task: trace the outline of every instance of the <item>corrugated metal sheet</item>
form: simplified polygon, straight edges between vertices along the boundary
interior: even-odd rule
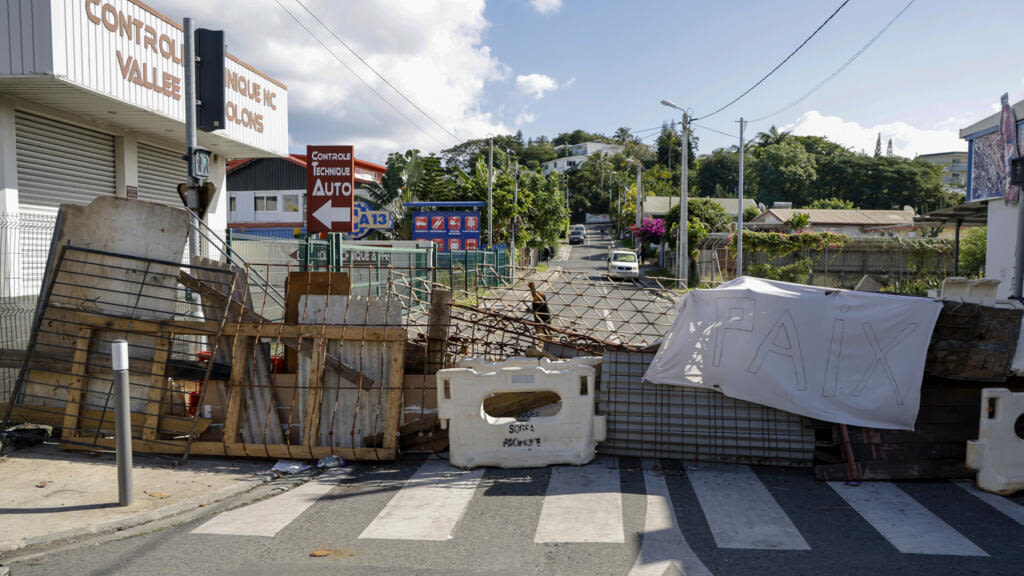
[[[285,159],[277,158],[258,158],[253,159],[236,169],[231,171],[227,176],[227,188],[229,192],[246,191],[306,190],[306,169]]]
[[[16,111],[16,148],[19,195],[19,202],[25,205],[55,207],[63,203],[87,204],[97,197],[115,194],[115,149],[113,136],[19,111]]]
[[[183,204],[177,191],[178,184],[187,182],[188,172],[187,162],[182,158],[183,152],[169,150],[139,142],[138,147],[138,187],[139,199],[162,203],[180,208]]]
[[[53,59],[50,32],[51,17],[49,3],[32,0],[5,0],[0,2],[0,35],[5,39],[0,44],[0,75],[16,75],[53,74]]]
[[[602,364],[597,411],[608,416],[608,439],[598,447],[602,453],[627,456],[667,458],[700,461],[810,466],[812,462],[814,447],[813,431],[806,427],[803,417],[775,409],[730,398],[716,392],[697,388],[655,385],[642,382],[642,378],[655,353],[606,352]]]

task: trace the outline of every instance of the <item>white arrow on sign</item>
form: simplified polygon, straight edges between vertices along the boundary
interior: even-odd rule
[[[351,207],[334,207],[330,201],[324,204],[313,213],[313,217],[329,228],[333,228],[333,222],[351,222]]]

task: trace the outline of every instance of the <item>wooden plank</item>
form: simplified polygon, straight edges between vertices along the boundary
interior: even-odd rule
[[[242,457],[276,459],[317,459],[332,455],[336,455],[348,461],[390,461],[383,450],[371,448],[352,448],[321,446],[310,447],[291,445],[270,445],[248,446],[241,443],[230,443],[206,441],[192,443],[189,455]],[[149,441],[133,438],[133,451],[142,453],[180,455],[184,453],[185,441]],[[60,444],[63,450],[94,450],[96,446],[113,449],[115,445],[115,438],[99,438],[93,446],[74,444]]]
[[[397,344],[391,344],[391,357],[390,372],[387,382],[387,393],[385,419],[383,429],[384,433],[383,448],[389,459],[395,457],[397,453],[398,432],[401,406],[404,375],[404,346]]]
[[[308,324],[246,323],[228,322],[224,327],[222,334],[227,336],[238,335],[273,339],[298,338],[361,341],[403,341],[408,337],[405,328],[374,326],[351,326]],[[51,306],[47,314],[47,319],[83,324],[94,329],[121,331],[130,331],[136,334],[155,334],[171,332],[181,335],[216,335],[220,324],[210,321],[147,320],[105,316],[89,313],[63,309],[55,310]]]
[[[242,413],[241,409],[244,391],[251,363],[250,357],[253,343],[251,338],[242,336],[235,336],[232,347],[232,369],[230,377],[226,412],[224,426],[224,439],[226,443],[237,442],[241,424]]]
[[[12,422],[24,422],[58,427],[62,426],[65,414],[63,408],[44,406],[17,404],[12,408]],[[101,421],[100,433],[113,433],[115,426],[112,410],[104,416],[102,411],[85,408],[79,414],[79,430],[86,435],[95,431]],[[192,418],[185,416],[165,416],[159,420],[159,433],[174,436],[188,435],[191,429]],[[146,414],[132,413],[132,421],[133,435],[141,436],[146,422]],[[211,419],[199,418],[196,435],[204,433],[211,423]],[[0,403],[0,413],[6,412],[6,403]]]
[[[425,375],[435,374],[438,370],[443,369],[444,365],[450,321],[450,309],[451,290],[435,289],[431,291],[427,335],[427,349],[425,363]]]
[[[143,439],[150,440],[156,440],[159,427],[159,423],[164,396],[167,384],[164,376],[169,347],[173,334],[157,337],[151,367],[149,397],[145,410],[146,415],[144,428],[142,432]]]
[[[291,271],[286,279],[284,319],[286,323],[295,324],[299,322],[299,301],[302,295],[351,295],[352,285],[349,274],[345,272],[325,272]],[[298,364],[296,351],[289,350],[287,353],[286,362],[288,372],[295,372]]]
[[[89,349],[91,343],[92,329],[87,327],[79,327],[75,341],[72,371],[72,378],[69,384],[65,404],[65,413],[62,425],[62,433],[78,436],[78,424],[79,416],[83,408],[83,398],[87,380],[85,376],[87,365]]]
[[[322,397],[323,367],[323,358],[328,341],[318,338],[314,340],[313,353],[311,359],[308,387],[306,391],[306,409],[304,422],[303,443],[310,448],[319,445],[319,427]]]

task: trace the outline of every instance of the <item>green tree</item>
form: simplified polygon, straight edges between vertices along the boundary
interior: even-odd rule
[[[708,233],[728,232],[732,218],[724,208],[715,201],[705,198],[689,198],[687,205],[687,214],[690,221],[701,223]],[[665,217],[666,222],[670,225],[674,223],[678,226],[679,218],[679,206],[675,205],[669,210]]]
[[[815,158],[798,142],[791,139],[787,139],[782,142],[761,147],[756,150],[755,170],[758,188],[758,200],[770,206],[774,201],[789,201],[798,206],[803,206],[810,202],[813,188],[817,175]]]
[[[754,140],[756,146],[762,147],[779,144],[785,141],[791,136],[791,132],[787,131],[780,132],[773,124],[768,131],[759,133]]]
[[[761,211],[755,206],[747,206],[743,211],[743,221],[746,222],[752,221],[755,218],[761,214]]]
[[[423,201],[440,201],[453,200],[453,189],[446,180],[445,174],[441,167],[441,159],[431,153],[427,158],[419,157],[420,172],[417,178],[410,185],[412,196]]]
[[[837,210],[842,209],[856,209],[856,207],[852,201],[833,197],[828,198],[821,198],[813,200],[807,207],[810,209],[833,209]]]
[[[960,274],[969,277],[982,277],[985,271],[987,232],[987,227],[975,227],[967,230],[966,234],[962,237],[959,256]]]
[[[793,231],[799,231],[810,225],[810,218],[808,214],[800,212],[795,212],[786,223]]]

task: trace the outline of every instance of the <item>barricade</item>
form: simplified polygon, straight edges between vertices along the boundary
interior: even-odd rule
[[[464,468],[491,466],[506,468],[537,467],[558,464],[584,465],[594,458],[597,443],[605,439],[607,426],[606,417],[595,415],[596,366],[602,361],[600,357],[579,357],[563,361],[528,358],[514,358],[498,363],[490,363],[480,359],[470,359],[460,363],[460,367],[439,371],[437,377],[438,413],[442,428],[449,428],[450,464]],[[499,406],[533,406],[515,415],[488,413],[487,404]],[[530,405],[531,398],[546,403],[541,406]]]
[[[1024,414],[1024,393],[1014,393],[1004,388],[987,388],[982,391],[981,413],[978,440],[967,442],[966,462],[968,467],[978,471],[977,478],[978,487],[987,491],[1007,495],[1024,488],[1024,440],[1017,433],[1017,424]]]

